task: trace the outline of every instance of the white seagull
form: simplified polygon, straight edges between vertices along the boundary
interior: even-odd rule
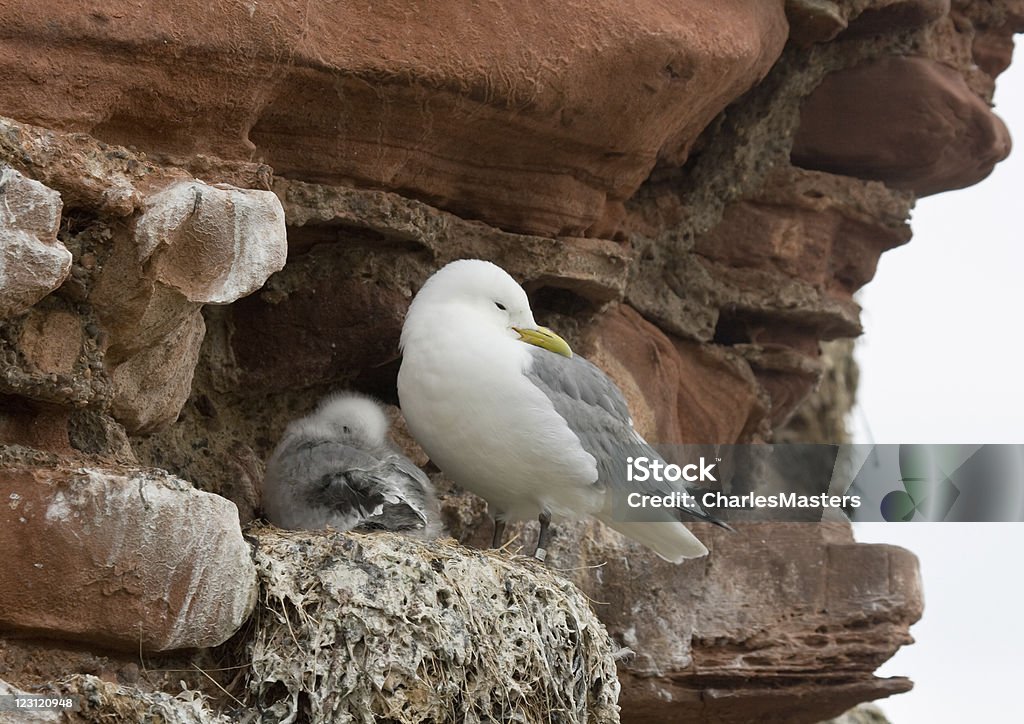
[[[679,484],[663,483],[651,489],[624,480],[627,457],[661,458],[634,429],[627,405],[618,387],[598,368],[572,352],[567,342],[550,330],[536,324],[524,289],[500,267],[482,260],[459,260],[449,264],[430,277],[411,302],[401,335],[403,359],[397,380],[400,403],[410,431],[436,465],[455,483],[485,499],[495,520],[495,546],[500,545],[506,521],[539,518],[541,526],[535,557],[545,559],[551,518],[595,517],[672,562],[707,555],[707,549],[679,520],[681,511],[716,523],[698,506],[664,510],[659,522],[629,522],[614,519],[612,510],[627,492],[684,491]]]
[[[263,487],[263,507],[269,522],[286,529],[319,529],[329,526],[340,531],[395,531],[426,539],[436,537],[441,531],[439,509],[430,480],[423,471],[397,450],[388,439],[389,424],[381,405],[371,398],[354,393],[338,393],[324,399],[313,413],[290,423],[268,462]]]

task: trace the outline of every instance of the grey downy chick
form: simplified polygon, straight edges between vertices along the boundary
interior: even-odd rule
[[[426,540],[437,537],[442,531],[439,508],[430,480],[423,471],[397,450],[388,437],[389,424],[381,405],[370,397],[348,392],[327,396],[313,413],[290,423],[268,462],[263,487],[263,507],[269,522],[286,529],[319,529],[329,526],[340,531],[395,531]]]

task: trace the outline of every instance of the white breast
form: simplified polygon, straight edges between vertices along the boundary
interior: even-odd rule
[[[597,479],[596,463],[546,397],[523,373],[529,359],[530,347],[507,336],[482,345],[467,344],[465,337],[436,330],[433,336],[407,342],[398,381],[399,399],[410,430],[437,466],[455,483],[487,500],[493,513],[511,520],[535,518],[544,508],[556,516],[579,517],[600,510],[604,495],[590,485]]]

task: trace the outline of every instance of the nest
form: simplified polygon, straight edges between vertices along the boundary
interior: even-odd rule
[[[261,721],[363,722],[618,722],[618,689],[612,641],[578,588],[531,560],[461,547],[449,541],[420,542],[389,534],[296,533],[264,528],[251,531],[256,543],[255,559],[261,582],[261,601],[241,655],[252,664],[247,693]]]
[[[143,691],[137,688],[103,681],[95,676],[82,674],[71,677],[58,685],[62,694],[81,696],[81,711],[65,719],[58,714],[56,721],[88,722],[92,724],[115,724],[123,722],[141,722],[165,724],[230,724],[235,720],[216,712],[207,697],[197,691],[191,690],[181,681],[181,693],[174,695],[159,691]]]

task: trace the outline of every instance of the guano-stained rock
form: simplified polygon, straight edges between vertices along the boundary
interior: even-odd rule
[[[248,546],[242,538],[236,507],[228,500],[198,490],[163,471],[134,468],[103,469],[50,463],[34,464],[6,458],[0,472],[0,547],[5,553],[5,564],[0,572],[0,628],[8,633],[69,639],[129,650],[157,651],[218,645],[230,637],[247,618],[255,602],[257,584]]]
[[[201,312],[202,303],[227,304],[259,288],[271,274],[283,268],[287,252],[283,210],[277,197],[270,192],[235,189],[223,184],[211,186],[195,181],[177,183],[146,198],[132,235],[117,235],[88,296],[111,335],[106,359],[113,382],[113,415],[132,432],[150,432],[175,420],[190,392],[194,372],[205,330]]]
[[[22,313],[63,283],[70,271],[73,256],[56,237],[61,215],[62,204],[59,193],[5,165],[0,164],[0,320]]]
[[[261,286],[271,274],[284,267],[287,251],[284,212],[277,197],[269,191],[238,189],[222,184],[212,186],[195,181],[175,184],[146,198],[142,215],[136,222],[135,233],[139,259],[160,283],[176,289],[190,302],[225,304],[250,294]]]

